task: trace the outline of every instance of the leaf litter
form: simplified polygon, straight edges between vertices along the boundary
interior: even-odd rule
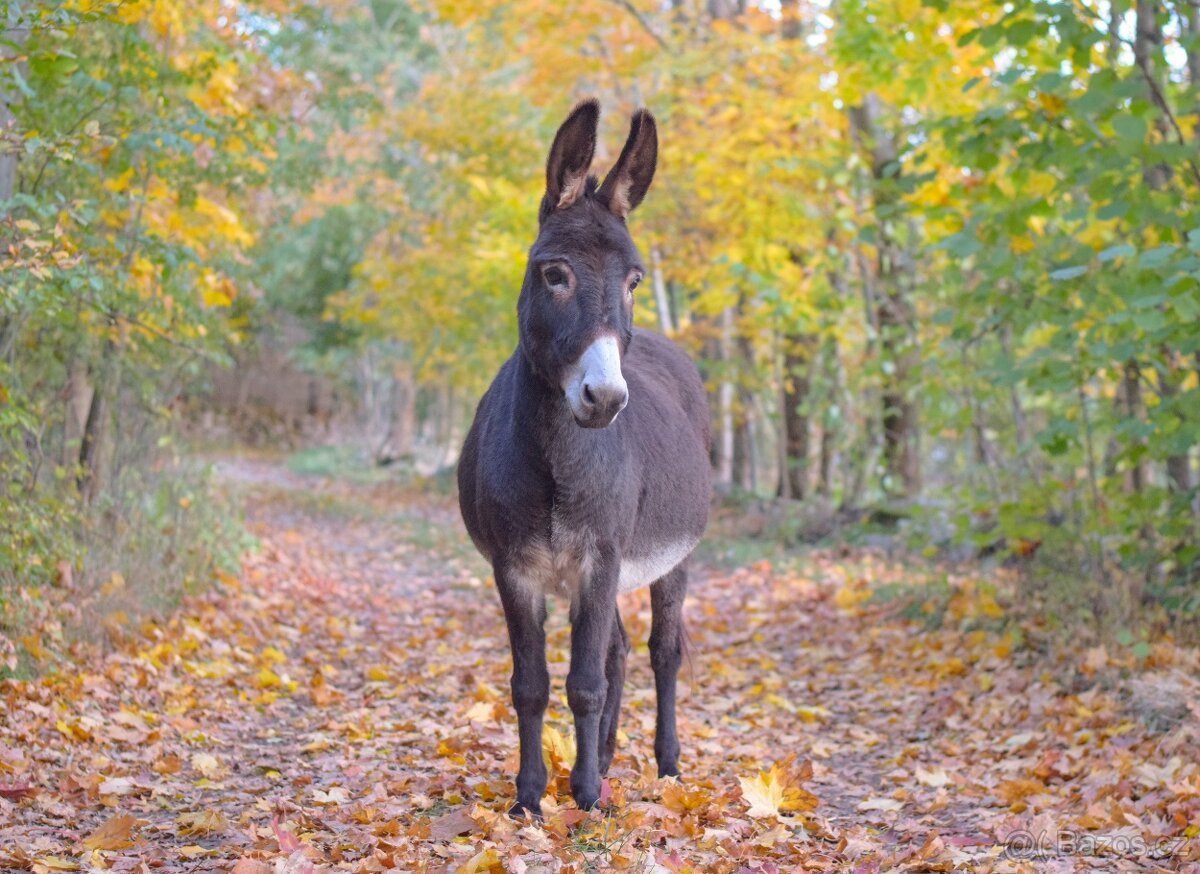
[[[147,623],[116,651],[68,663],[34,681],[6,681],[0,691],[0,871],[231,871],[235,874],[412,871],[478,872],[1089,871],[1200,871],[1200,727],[1195,700],[1177,700],[1197,672],[1197,653],[1161,640],[1146,656],[1050,644],[1037,626],[1015,627],[980,580],[954,577],[943,623],[934,627],[871,597],[880,586],[908,582],[912,569],[870,551],[813,552],[796,571],[760,563],[730,572],[698,566],[686,610],[693,658],[682,674],[679,714],[684,780],[656,780],[653,753],[654,695],[645,643],[651,614],[645,592],[621,596],[633,645],[616,759],[604,785],[603,810],[579,812],[568,794],[574,735],[563,689],[569,640],[561,605],[552,611],[548,637],[553,688],[543,741],[551,780],[541,822],[510,819],[518,738],[506,688],[512,665],[494,587],[466,542],[452,502],[428,495],[299,479],[262,461],[226,464],[226,476],[251,482],[250,515],[261,546],[244,568],[164,621]]]

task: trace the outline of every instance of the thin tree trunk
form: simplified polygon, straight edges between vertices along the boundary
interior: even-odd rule
[[[660,327],[663,333],[670,334],[674,333],[674,327],[662,265],[661,253],[657,247],[651,247],[652,281],[653,288]]]
[[[786,482],[787,492],[793,499],[804,499],[808,491],[808,460],[810,448],[810,420],[809,407],[812,384],[811,371],[814,364],[815,334],[786,334],[783,339],[784,353],[783,390],[782,394],[785,449],[783,456],[786,465],[780,480]]]
[[[914,339],[915,323],[907,286],[911,278],[912,266],[896,239],[888,216],[898,200],[893,179],[898,174],[896,162],[898,155],[895,136],[884,129],[882,104],[877,95],[867,94],[862,104],[850,109],[851,126],[855,140],[869,156],[873,183],[872,191],[877,220],[877,238],[878,258],[876,268],[881,293],[876,300],[882,362],[884,366],[881,400],[884,445],[885,487],[888,492],[903,497],[915,496],[920,487],[917,404],[910,394],[910,377],[917,362]]]
[[[1188,38],[1185,42],[1187,57],[1188,78],[1191,103],[1191,112],[1195,120],[1193,126],[1193,138],[1200,138],[1200,0],[1187,0],[1181,14],[1184,30]]]
[[[1167,479],[1169,488],[1177,494],[1187,494],[1191,488],[1190,456],[1186,453],[1169,456],[1166,460]],[[1179,370],[1168,350],[1164,350],[1164,368],[1160,376],[1160,389],[1163,399],[1170,404],[1174,404],[1180,389],[1181,378]]]
[[[110,338],[105,340],[98,374],[94,381],[93,392],[80,444],[79,457],[79,472],[76,484],[85,504],[91,504],[99,494],[103,477],[103,458],[110,428],[110,395],[115,395],[117,380],[116,343]]]
[[[1121,391],[1125,417],[1131,421],[1142,418],[1142,405],[1140,381],[1140,368],[1137,360],[1131,359],[1124,365]],[[1128,488],[1134,493],[1142,492],[1146,484],[1146,462],[1139,452],[1129,470]],[[1141,446],[1141,440],[1135,440],[1135,446]]]
[[[732,486],[733,478],[734,430],[734,416],[733,411],[734,389],[732,375],[728,372],[732,365],[733,351],[732,334],[733,330],[732,307],[726,307],[721,313],[721,332],[719,348],[720,356],[726,370],[722,375],[718,391],[718,405],[720,429],[719,451],[717,455],[717,482]]]
[[[739,330],[736,339],[738,358],[736,392],[738,401],[735,422],[734,470],[738,488],[754,494],[757,490],[758,453],[757,448],[757,425],[755,397],[751,387],[747,381],[750,375],[756,372],[753,346],[749,337]],[[742,314],[744,301],[739,301],[738,316]]]
[[[836,338],[831,336],[827,341],[822,355],[824,410],[821,429],[819,454],[818,491],[821,496],[827,499],[832,496],[832,471],[835,452],[840,433],[839,411],[833,401],[838,395],[838,348]]]

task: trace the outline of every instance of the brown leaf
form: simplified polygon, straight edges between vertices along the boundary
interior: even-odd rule
[[[83,840],[83,844],[91,850],[112,850],[123,849],[133,846],[131,836],[132,830],[136,823],[136,817],[126,814],[121,814],[112,818]]]
[[[266,862],[243,857],[230,869],[230,874],[270,874],[272,867]]]
[[[433,820],[430,824],[431,836],[436,840],[447,840],[454,837],[467,834],[473,831],[476,825],[466,808],[460,808]]]
[[[997,795],[1009,804],[1015,803],[1029,796],[1044,793],[1047,789],[1040,781],[1029,779],[1016,779],[1004,781],[996,787]]]

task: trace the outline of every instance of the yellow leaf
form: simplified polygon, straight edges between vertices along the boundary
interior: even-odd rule
[[[748,813],[751,817],[760,818],[777,817],[784,798],[784,791],[776,776],[775,769],[770,772],[760,774],[753,779],[739,778],[743,796],[750,806]]]
[[[709,798],[708,794],[699,789],[689,787],[675,781],[670,781],[664,788],[662,792],[662,804],[670,810],[680,813],[686,813],[699,808],[708,802]]]
[[[269,662],[277,664],[282,664],[286,662],[288,658],[278,649],[270,646],[263,649],[260,655],[261,659],[265,662]]]
[[[862,811],[870,811],[874,810],[894,812],[903,808],[905,802],[892,798],[882,798],[876,797],[865,800],[857,806],[857,810]]]
[[[42,871],[72,871],[80,869],[79,863],[74,861],[55,856],[45,856],[35,859],[33,869],[35,872]]]
[[[799,774],[789,768],[773,765],[770,771],[761,773],[753,778],[739,778],[743,796],[750,806],[748,813],[751,817],[760,818],[777,817],[781,812],[813,810],[820,802],[814,795],[800,787],[799,782],[811,772],[807,765]]]
[[[944,768],[937,767],[928,770],[921,768],[917,768],[915,775],[917,780],[922,784],[937,788],[947,785],[950,779]]]
[[[843,586],[834,593],[834,602],[839,609],[852,613],[858,605],[868,600],[871,596],[870,590],[864,586]]]
[[[493,704],[483,701],[478,701],[465,713],[467,720],[475,722],[488,722],[493,719],[495,708]]]
[[[266,689],[278,687],[283,685],[283,681],[281,677],[269,668],[261,668],[256,677],[257,684],[261,688]]]
[[[223,770],[218,759],[214,756],[207,753],[200,752],[194,754],[191,758],[191,763],[192,767],[206,778],[211,779],[217,778]]]
[[[223,851],[219,848],[206,848],[196,844],[179,847],[177,853],[185,858],[192,859],[207,856],[215,856]]]
[[[547,770],[552,774],[558,771],[566,772],[570,770],[576,758],[576,748],[574,738],[568,734],[564,736],[548,724],[544,724],[542,738],[544,758],[547,766]]]
[[[180,827],[179,832],[180,836],[203,835],[226,831],[229,827],[229,821],[221,811],[209,810],[181,814],[176,820]]]
[[[456,874],[494,874],[499,874],[504,871],[503,859],[494,848],[487,848],[478,853],[457,869]]]

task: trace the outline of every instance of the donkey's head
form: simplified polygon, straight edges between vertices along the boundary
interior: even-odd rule
[[[621,365],[632,335],[633,292],[646,271],[626,226],[626,217],[642,201],[656,170],[657,140],[655,121],[646,109],[634,114],[627,143],[602,185],[589,173],[596,142],[599,107],[595,99],[578,104],[557,132],[546,163],[547,186],[539,213],[540,231],[532,247],[518,307],[521,349],[537,374],[564,395],[576,422],[587,429],[608,427],[629,400]]]

